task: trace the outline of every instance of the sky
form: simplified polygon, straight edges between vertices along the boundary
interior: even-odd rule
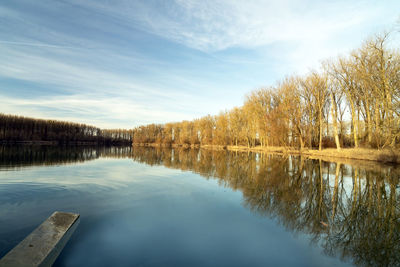
[[[318,70],[321,61],[348,53],[374,34],[395,29],[400,23],[400,0],[379,1],[367,0],[312,1],[308,0],[133,0],[39,0],[0,1],[0,113],[84,123],[104,128],[131,128],[145,124],[190,120],[210,114],[214,115],[242,104],[250,91],[271,86],[287,75],[296,74],[304,75],[311,70]]]

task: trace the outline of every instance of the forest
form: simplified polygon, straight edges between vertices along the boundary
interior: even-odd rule
[[[132,142],[130,130],[118,129],[102,129],[88,125],[62,121],[28,118],[20,116],[8,115],[0,113],[0,143],[4,143],[8,144],[28,142],[43,142],[59,144],[88,144],[111,145],[130,145]]]
[[[400,141],[400,54],[397,48],[392,48],[390,40],[392,35],[388,33],[381,33],[367,40],[358,48],[347,54],[322,62],[319,71],[312,70],[304,76],[294,75],[288,76],[279,81],[275,85],[253,91],[247,95],[243,105],[213,116],[209,115],[192,121],[188,121],[140,126],[133,129],[133,143],[138,144],[183,145],[200,146],[207,145],[259,147],[277,146],[299,148],[317,148],[321,150],[328,147],[335,147],[339,150],[344,147],[349,148],[398,148]]]

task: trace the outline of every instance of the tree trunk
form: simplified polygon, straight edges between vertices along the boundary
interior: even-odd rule
[[[358,136],[358,125],[356,115],[353,99],[350,98],[349,101],[350,101],[351,109],[352,122],[353,126],[353,130],[354,144],[355,148],[357,148],[359,147]]]
[[[299,137],[300,141],[300,150],[302,151],[304,148],[304,142],[301,136]]]
[[[331,111],[333,124],[334,132],[334,136],[337,149],[338,150],[340,151],[341,150],[339,138],[338,134],[337,117],[337,107],[336,102],[334,99],[332,92],[330,93],[331,103],[332,101],[331,107]]]
[[[367,129],[368,133],[367,138],[368,136],[368,142],[371,147],[372,141],[372,128],[371,113],[369,109],[369,107],[366,108],[367,118]]]
[[[319,151],[323,150],[322,149],[322,137],[323,125],[322,116],[322,112],[320,109],[319,116]]]

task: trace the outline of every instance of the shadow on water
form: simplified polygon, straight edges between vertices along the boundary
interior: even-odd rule
[[[298,156],[280,156],[254,153],[187,149],[179,149],[128,147],[0,147],[0,169],[17,168],[33,165],[43,165],[66,164],[96,159],[101,157],[130,158],[134,161],[152,166],[161,165],[170,168],[194,172],[208,179],[217,179],[220,185],[242,192],[245,206],[255,213],[275,219],[288,230],[297,233],[310,234],[312,242],[323,248],[325,254],[351,262],[359,266],[400,266],[400,196],[399,192],[400,169],[393,166],[373,165],[350,165],[339,162],[325,162],[321,160],[308,160]]]

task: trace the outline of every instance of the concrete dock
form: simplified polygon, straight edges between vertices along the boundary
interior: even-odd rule
[[[0,260],[0,267],[11,266],[17,266],[15,267],[24,266],[30,267],[37,266],[51,266],[55,261],[76,228],[79,222],[79,214],[60,212],[56,211],[29,235]]]

